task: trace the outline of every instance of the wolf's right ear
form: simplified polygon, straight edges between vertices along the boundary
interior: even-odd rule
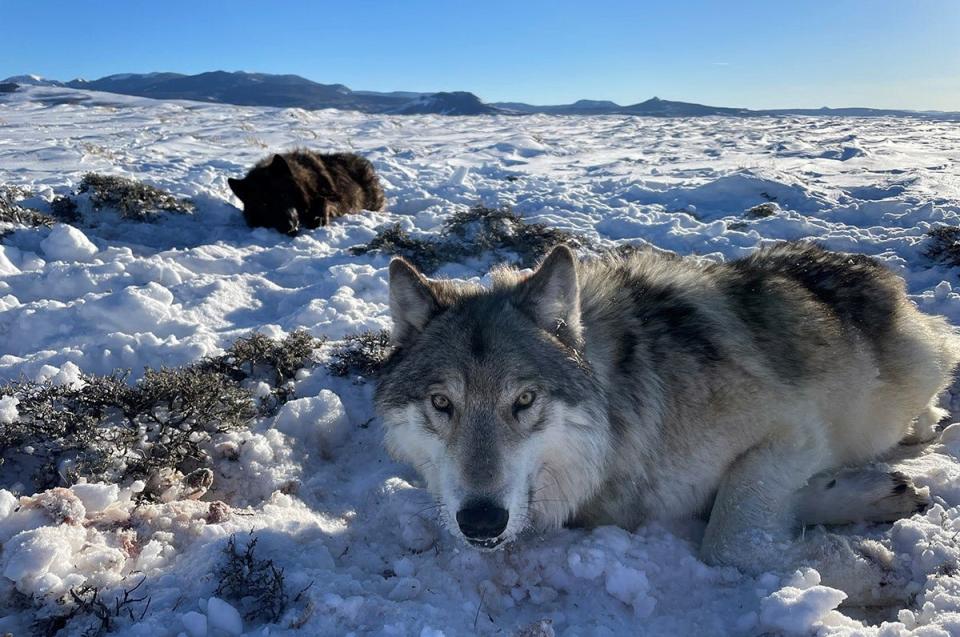
[[[579,288],[575,255],[567,246],[559,245],[553,249],[531,276],[517,286],[517,306],[522,310],[528,312],[539,326],[556,337],[568,346],[578,349],[582,344],[582,327],[581,322]]]
[[[269,168],[273,173],[279,176],[286,176],[291,174],[291,169],[285,158],[279,154],[275,154],[272,159]]]
[[[393,258],[389,268],[389,289],[390,307],[393,324],[391,339],[394,345],[403,346],[422,331],[433,317],[440,312],[441,307],[429,284],[428,280],[403,258]]]
[[[242,200],[244,198],[245,188],[245,184],[243,179],[228,178],[228,184],[231,190],[236,196]]]

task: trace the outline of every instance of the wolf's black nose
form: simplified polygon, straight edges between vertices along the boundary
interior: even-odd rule
[[[477,540],[497,538],[505,529],[509,518],[509,512],[492,501],[485,499],[468,501],[456,514],[456,519],[461,531],[467,538]]]

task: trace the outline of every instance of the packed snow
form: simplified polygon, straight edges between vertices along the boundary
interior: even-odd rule
[[[713,260],[738,258],[771,240],[813,238],[832,248],[876,256],[906,278],[911,298],[923,309],[960,323],[957,270],[924,257],[925,233],[935,224],[960,225],[960,126],[916,119],[803,117],[658,119],[630,117],[391,116],[160,101],[47,87],[27,87],[0,100],[0,185],[24,187],[34,193],[22,203],[46,211],[53,197],[72,192],[85,172],[130,176],[194,200],[194,215],[164,215],[151,224],[126,221],[107,211],[74,226],[11,228],[0,244],[0,378],[78,384],[82,374],[130,369],[133,382],[145,368],[182,365],[216,353],[253,330],[276,337],[300,328],[335,340],[360,330],[389,328],[386,255],[353,256],[347,248],[369,241],[387,223],[425,237],[438,232],[446,216],[475,204],[510,205],[526,219],[581,234],[598,246],[644,243]],[[131,610],[112,619],[111,630],[120,635],[495,635],[806,635],[947,636],[960,634],[960,424],[952,425],[928,448],[907,450],[894,464],[933,494],[931,509],[891,525],[858,526],[842,531],[877,538],[912,568],[917,596],[906,608],[852,609],[842,605],[845,593],[822,585],[815,570],[747,577],[734,569],[708,567],[696,557],[703,521],[646,524],[637,529],[560,530],[484,555],[461,545],[438,524],[437,513],[411,468],[397,464],[384,452],[368,379],[333,377],[320,365],[302,370],[294,382],[295,399],[247,430],[222,434],[211,442],[216,480],[204,497],[137,504],[144,485],[83,483],[38,493],[7,475],[0,499],[0,634],[27,635],[33,620],[59,612],[57,600],[82,587],[94,587],[109,605],[139,584]],[[297,147],[360,152],[376,165],[389,198],[386,212],[357,214],[293,238],[246,226],[226,183],[268,153]],[[283,569],[290,603],[278,621],[248,618],[249,599],[226,599],[217,591],[224,546],[232,534],[241,545],[256,536],[257,557]],[[490,259],[443,266],[440,275],[483,280],[493,263]],[[0,423],[18,419],[17,399],[0,398]],[[772,215],[753,219],[744,211],[765,202]]]

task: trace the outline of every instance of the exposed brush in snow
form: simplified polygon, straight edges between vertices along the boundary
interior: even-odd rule
[[[766,202],[754,206],[748,209],[744,212],[744,216],[749,219],[758,219],[770,217],[780,212],[780,206],[773,202]]]
[[[358,255],[376,251],[403,257],[428,274],[434,272],[443,264],[491,253],[501,259],[521,267],[532,267],[556,245],[563,244],[576,248],[586,245],[585,238],[542,224],[529,224],[508,207],[494,208],[475,206],[469,210],[453,214],[444,224],[439,239],[416,239],[396,224],[384,229],[366,245],[351,247],[351,253]]]
[[[314,351],[324,343],[325,339],[316,338],[304,330],[297,330],[282,339],[272,339],[258,333],[237,340],[224,355],[203,360],[197,365],[203,369],[228,376],[235,381],[264,378],[271,387],[269,395],[261,398],[261,413],[271,414],[284,403],[293,398],[291,383],[297,371],[311,364]]]
[[[147,478],[154,476],[163,468],[172,467],[193,473],[197,466],[206,464],[206,455],[200,447],[212,434],[246,427],[256,413],[249,393],[226,376],[208,373],[197,366],[173,369],[147,370],[132,392],[127,413],[127,422],[135,427],[145,441],[138,445],[134,458],[127,462],[126,477]]]
[[[79,194],[90,193],[90,201],[95,209],[109,208],[114,209],[124,218],[140,221],[149,221],[162,212],[185,214],[192,212],[194,207],[191,202],[176,197],[170,193],[155,187],[132,179],[117,176],[88,173],[83,177],[78,190]]]
[[[0,461],[13,461],[30,471],[37,487],[44,488],[73,483],[82,476],[97,481],[115,482],[142,479],[154,482],[166,471],[194,472],[208,461],[202,446],[213,433],[245,427],[256,413],[250,394],[224,375],[211,374],[195,366],[177,369],[148,370],[135,387],[127,384],[123,373],[106,376],[82,375],[78,383],[63,385],[22,381],[0,386],[0,396],[15,398],[17,415],[11,422],[0,421]],[[18,472],[10,471],[0,486],[8,488],[23,478]],[[158,497],[161,493],[147,489],[146,497]]]
[[[65,482],[72,482],[78,473],[109,478],[130,446],[136,441],[136,431],[127,426],[109,426],[113,419],[120,423],[130,389],[124,381],[124,375],[84,377],[82,386],[26,382],[16,382],[0,387],[0,396],[14,397],[17,417],[11,421],[0,421],[0,460],[6,462],[16,459],[31,468],[36,485],[41,488],[49,488]],[[21,479],[17,472],[9,472],[12,482]]]
[[[526,222],[508,207],[494,208],[476,206],[467,211],[456,213],[445,222],[444,227],[445,235],[468,245],[472,256],[490,252],[500,253],[505,252],[514,254],[518,258],[512,262],[520,267],[532,267],[556,245],[565,244],[577,249],[585,244],[584,239],[568,232],[540,224],[531,224]]]
[[[293,397],[292,381],[297,371],[311,363],[314,351],[324,342],[299,329],[282,339],[271,339],[259,333],[238,340],[221,356],[203,359],[195,364],[179,368],[148,369],[133,387],[127,383],[127,372],[118,371],[109,376],[81,375],[75,383],[59,384],[19,381],[0,386],[0,399],[6,398],[14,407],[16,417],[0,417],[0,463],[14,461],[30,470],[38,489],[74,483],[81,477],[112,482],[146,480],[145,497],[164,498],[164,494],[187,493],[186,497],[199,497],[210,485],[207,454],[202,448],[212,434],[245,428],[258,413],[252,394],[239,384],[244,381],[266,379],[271,390],[260,398],[260,415],[270,414]],[[344,369],[372,370],[384,354],[377,349],[377,337],[356,336],[356,351],[343,361]],[[8,488],[23,478],[18,471],[0,473],[0,488]]]
[[[274,377],[274,384],[281,384],[293,378],[296,372],[309,362],[314,351],[323,344],[323,340],[314,337],[304,330],[297,330],[280,340],[271,339],[259,333],[255,333],[248,337],[238,339],[217,362],[226,365],[248,377],[256,376],[258,369],[270,370]]]
[[[381,230],[376,237],[366,244],[350,248],[351,253],[358,256],[373,252],[381,252],[394,256],[400,256],[406,259],[424,272],[433,272],[445,263],[458,260],[466,254],[464,246],[435,240],[414,238],[397,223]]]
[[[0,187],[0,223],[9,223],[28,226],[43,226],[50,227],[56,222],[53,218],[36,210],[21,206],[18,201],[29,194],[21,188],[13,187]]]
[[[79,208],[75,201],[71,198],[64,195],[54,197],[50,204],[51,211],[54,217],[61,221],[68,222],[74,222],[80,219]]]
[[[935,261],[953,266],[960,266],[960,227],[954,226],[937,226],[926,232],[929,239],[924,250],[924,255]]]
[[[216,574],[219,583],[216,593],[245,604],[246,608],[245,619],[250,620],[260,617],[270,622],[277,622],[288,605],[288,597],[285,587],[283,569],[277,567],[272,560],[260,560],[255,555],[257,538],[253,536],[243,549],[238,548],[235,535],[231,535],[223,551],[225,559]]]
[[[390,352],[390,333],[386,330],[363,332],[348,336],[333,350],[330,361],[327,366],[331,374],[342,377],[350,375],[358,375],[366,377],[373,377],[383,364]]]
[[[69,594],[60,601],[60,613],[37,618],[31,627],[35,634],[51,637],[68,628],[67,634],[75,634],[84,637],[99,637],[108,633],[117,628],[116,619],[127,618],[132,622],[140,621],[149,610],[150,598],[146,595],[138,597],[136,593],[146,578],[144,577],[131,588],[125,589],[109,603],[104,601],[98,588],[86,586],[82,586],[70,589]]]

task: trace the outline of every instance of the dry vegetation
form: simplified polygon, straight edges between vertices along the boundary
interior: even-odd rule
[[[532,267],[556,245],[565,244],[575,248],[586,246],[584,238],[541,224],[528,223],[509,208],[492,208],[476,206],[467,211],[456,213],[446,220],[437,238],[415,238],[405,231],[398,224],[385,228],[367,244],[351,247],[351,252],[356,255],[378,252],[394,256],[402,256],[424,272],[430,274],[446,263],[459,262],[491,253],[499,260],[523,267]]]

